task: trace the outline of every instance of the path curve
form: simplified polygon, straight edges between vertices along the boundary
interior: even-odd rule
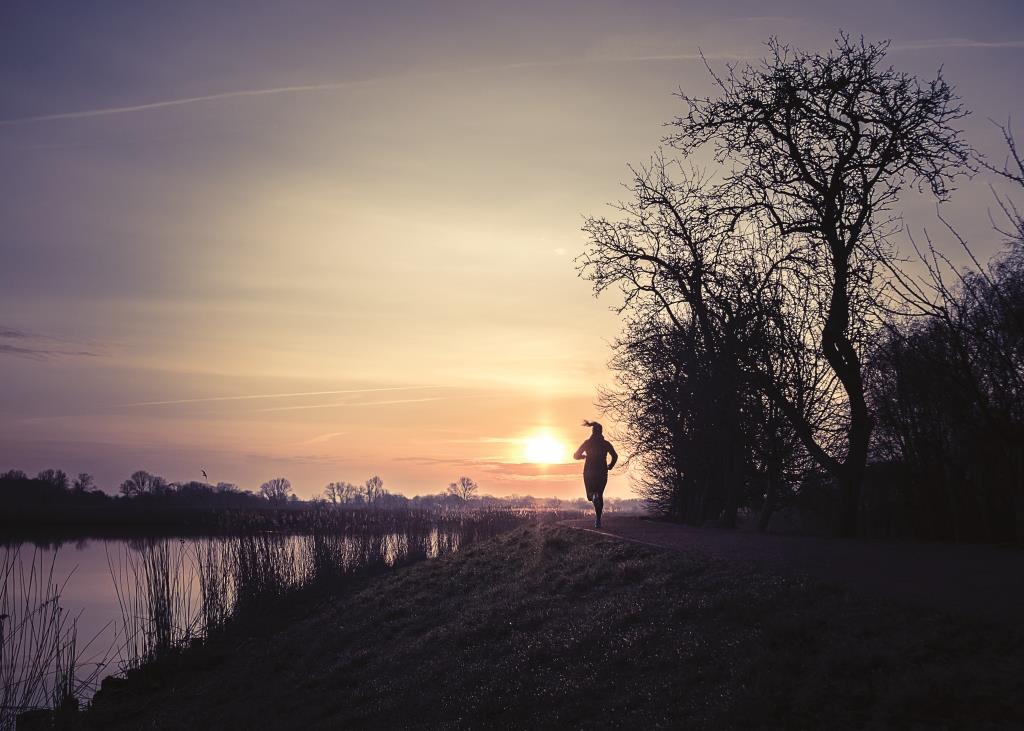
[[[928,542],[859,540],[777,535],[712,528],[699,528],[630,516],[605,516],[602,529],[593,529],[593,520],[567,520],[566,526],[604,536],[675,550],[695,550],[716,558],[757,562],[778,573],[807,576],[825,585],[837,586],[858,594],[975,617],[994,622],[1019,624],[1024,616],[1024,550],[1019,548]]]

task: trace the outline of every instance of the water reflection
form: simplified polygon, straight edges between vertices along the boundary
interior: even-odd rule
[[[73,619],[78,640],[77,694],[87,700],[101,676],[126,670],[220,630],[237,609],[281,596],[319,581],[328,581],[444,555],[458,550],[465,543],[503,530],[521,519],[500,521],[483,526],[475,520],[440,521],[441,527],[420,521],[406,530],[376,530],[368,526],[295,535],[268,531],[246,535],[208,537],[42,540],[0,547],[0,555],[19,572],[29,564],[50,566],[59,586],[59,603],[64,615]],[[10,601],[25,603],[16,583],[6,582],[3,588]],[[1,632],[11,635],[10,625]]]

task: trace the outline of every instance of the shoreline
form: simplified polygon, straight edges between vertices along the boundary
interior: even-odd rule
[[[360,580],[341,593],[329,592],[292,604],[287,611],[232,629],[224,643],[188,650],[158,672],[130,677],[101,691],[81,720],[90,728],[262,727],[267,728],[395,727],[684,725],[695,728],[915,726],[1024,724],[1024,712],[1012,699],[1024,696],[1024,635],[1020,630],[859,597],[806,580],[781,577],[755,564],[631,544],[557,525],[529,525],[473,545],[453,555]]]

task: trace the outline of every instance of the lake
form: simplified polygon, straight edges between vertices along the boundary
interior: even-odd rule
[[[267,531],[242,535],[206,537],[88,538],[55,543],[25,542],[0,546],[0,637],[0,713],[10,718],[17,709],[53,705],[56,697],[70,693],[80,700],[89,699],[104,676],[121,673],[220,630],[236,610],[280,597],[320,581],[331,581],[445,555],[476,539],[488,537],[522,522],[526,515],[519,511],[500,514],[467,512],[461,516],[334,515],[316,531],[301,534]],[[68,656],[76,658],[73,673],[68,671]]]

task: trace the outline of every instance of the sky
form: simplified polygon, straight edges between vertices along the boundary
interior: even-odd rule
[[[594,400],[613,378],[606,365],[619,320],[577,275],[573,260],[586,246],[580,224],[622,197],[628,162],[642,162],[658,147],[667,120],[684,109],[673,92],[710,93],[702,52],[713,66],[758,59],[770,34],[805,49],[825,49],[840,29],[874,40],[892,39],[891,63],[925,77],[942,68],[974,114],[961,125],[975,148],[998,159],[1000,137],[991,120],[1023,119],[1024,5],[1016,0],[709,2],[176,2],[178,3],[4,1],[0,12],[0,469],[88,471],[110,492],[136,468],[179,481],[208,477],[253,489],[272,477],[288,477],[301,497],[313,497],[330,481],[382,476],[386,489],[410,495],[440,492],[462,474],[476,478],[484,493],[584,496],[572,450],[589,434],[579,421],[600,416]],[[943,213],[986,255],[998,248],[987,217],[993,206],[989,177],[964,180]],[[934,201],[907,197],[907,229],[939,232]],[[627,470],[615,470],[607,495],[631,497]]]

